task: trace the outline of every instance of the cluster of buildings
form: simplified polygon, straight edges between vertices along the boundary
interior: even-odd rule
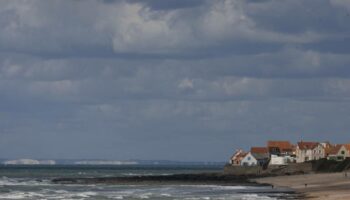
[[[310,142],[300,141],[295,145],[287,141],[268,141],[266,147],[251,147],[250,151],[246,152],[240,149],[236,151],[233,155],[230,160],[230,164],[236,166],[257,166],[280,165],[287,165],[291,163],[301,163],[313,160],[325,159],[338,161],[342,161],[347,158],[350,158],[350,144],[332,144],[328,142]]]

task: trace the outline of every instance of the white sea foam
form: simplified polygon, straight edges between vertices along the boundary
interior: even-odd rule
[[[21,199],[36,198],[36,199],[44,197],[45,195],[34,192],[26,192],[16,191],[12,191],[12,192],[5,194],[1,194],[0,199]]]
[[[166,173],[123,173],[120,175],[125,176],[165,176],[170,175],[172,174]]]
[[[108,198],[119,199],[124,199],[124,197],[122,196],[112,196],[114,197],[110,197]]]
[[[31,185],[29,186],[38,185],[51,185],[51,183],[47,180],[42,180],[38,181],[34,180],[21,179],[17,179],[11,178],[4,177],[0,178],[0,186],[16,186],[16,185],[20,186]]]
[[[37,181],[34,179],[23,179],[2,177],[0,180],[0,186],[1,186],[7,189],[0,193],[0,200],[14,199],[25,200],[29,200],[44,199],[49,200],[54,199],[58,200],[79,199],[90,200],[99,197],[103,197],[111,199],[146,199],[189,200],[234,200],[238,199],[247,200],[274,200],[275,198],[257,195],[258,194],[239,194],[240,190],[251,191],[254,193],[255,190],[264,189],[259,187],[233,186],[203,185],[131,185],[100,185],[96,186],[92,185],[59,185],[50,183],[49,180]]]
[[[256,194],[247,194],[243,195],[241,199],[244,200],[276,200],[278,199],[266,196],[260,196]]]
[[[241,190],[252,189],[256,187],[242,186],[229,186],[213,185],[180,185],[178,186],[185,187],[201,188],[205,189],[206,188],[214,190]]]
[[[80,192],[82,193],[77,193],[73,196],[80,197],[85,197],[85,198],[98,195],[96,192]]]

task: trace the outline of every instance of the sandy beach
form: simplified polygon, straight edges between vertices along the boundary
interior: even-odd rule
[[[266,183],[274,185],[274,187],[286,187],[291,188],[300,193],[305,194],[306,198],[314,199],[327,200],[350,200],[350,175],[349,171],[347,176],[343,173],[329,173],[315,174],[297,175],[287,176],[271,177],[255,179],[253,180],[259,183]]]

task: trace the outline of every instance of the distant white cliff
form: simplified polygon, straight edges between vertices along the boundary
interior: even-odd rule
[[[57,163],[53,160],[41,160],[25,159],[20,159],[16,160],[10,160],[4,161],[4,163],[2,164],[9,165],[41,165],[39,164],[46,165],[54,165]]]
[[[107,161],[93,160],[88,160],[86,161],[78,161],[74,162],[74,164],[83,165],[134,165],[138,164],[137,162],[133,161],[111,161],[105,160]]]

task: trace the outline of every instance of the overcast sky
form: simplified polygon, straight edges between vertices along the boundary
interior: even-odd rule
[[[267,139],[331,141],[337,143],[350,142],[350,1],[340,0],[301,1],[295,0],[153,0],[144,1],[82,0],[33,0],[27,1],[5,0],[0,2],[0,158],[91,158],[124,160],[129,159],[160,159],[190,161],[226,161],[235,149],[264,144]]]

